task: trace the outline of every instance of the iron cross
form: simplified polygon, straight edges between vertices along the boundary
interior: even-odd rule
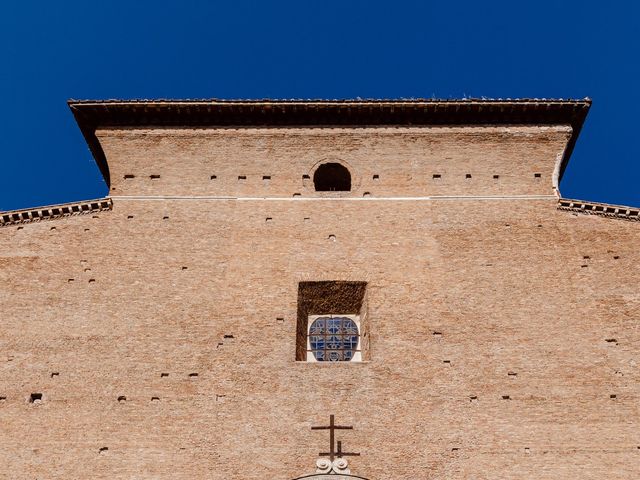
[[[342,441],[337,441],[337,452],[335,449],[335,430],[350,430],[354,428],[351,426],[347,426],[335,425],[335,420],[334,415],[330,415],[330,421],[328,426],[311,426],[312,430],[330,430],[330,452],[322,452],[318,454],[321,456],[329,456],[332,462],[336,457],[341,458],[344,456],[359,456],[359,453],[343,452],[342,449]]]

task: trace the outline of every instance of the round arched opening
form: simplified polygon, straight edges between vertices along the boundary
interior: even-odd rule
[[[319,166],[314,173],[314,185],[316,191],[351,191],[351,175],[348,169],[339,163],[331,162],[333,163],[325,163]]]

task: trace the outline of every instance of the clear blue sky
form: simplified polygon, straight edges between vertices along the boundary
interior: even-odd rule
[[[0,11],[0,87],[3,93],[0,139],[0,211],[104,196],[108,191],[66,104],[66,99],[147,98],[310,98],[476,97],[509,98],[521,97],[593,98],[593,105],[560,188],[564,197],[640,206],[640,146],[635,104],[640,74],[640,2],[564,1],[351,1],[347,0],[247,1],[98,1],[1,2]]]

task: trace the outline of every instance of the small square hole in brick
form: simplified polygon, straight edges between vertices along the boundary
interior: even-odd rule
[[[370,192],[366,191],[368,192],[364,192],[363,195],[363,197],[367,197],[370,196]]]
[[[300,197],[301,195],[302,194],[297,192],[293,194],[293,197]]]
[[[161,399],[157,396],[152,396],[151,399],[152,402],[156,402],[160,400]]]
[[[534,178],[541,178],[541,173],[535,173],[534,176]]]
[[[108,447],[102,447],[99,449],[99,453],[104,453],[108,451]]]
[[[188,269],[188,267],[187,266],[183,266],[182,265],[181,270],[183,270],[183,271]]]
[[[211,175],[210,178],[210,180],[214,180],[218,178],[217,177],[216,175]]]
[[[478,400],[478,397],[475,395],[473,395],[469,397],[470,401],[470,402],[474,402]]]
[[[96,280],[94,278],[90,278],[88,281],[88,283],[95,283]]]
[[[225,334],[224,337],[224,339],[234,339],[234,335],[232,334]]]
[[[135,175],[131,174],[125,174],[124,177],[124,179],[131,179],[135,178]]]
[[[261,178],[266,181],[271,179],[271,176],[265,175]]]
[[[500,175],[494,174],[493,176],[493,180],[494,179],[496,180],[500,178]]]
[[[164,373],[164,372],[159,375],[161,376],[159,377],[164,378],[169,376],[169,373]]]
[[[273,220],[272,217],[266,217],[265,222],[271,222]]]
[[[151,176],[150,174],[150,179],[159,179],[160,177],[160,175],[156,174],[152,174]]]
[[[432,178],[435,179],[441,179],[441,174],[433,174]]]
[[[29,402],[32,403],[39,403],[42,401],[43,395],[40,393],[32,393],[31,395],[30,393]]]
[[[59,376],[59,372],[53,372],[50,374],[51,378],[57,377]]]
[[[510,400],[510,396],[508,395],[502,395],[502,399],[505,400]]]
[[[247,179],[246,175],[239,175],[238,177],[238,181],[243,181]]]
[[[621,257],[617,255],[613,256],[614,261],[615,260],[617,260]]]
[[[284,317],[277,317],[276,320],[277,322],[282,323],[284,322]]]
[[[617,395],[615,394],[611,394],[610,397],[612,399],[616,399],[617,397]]]
[[[187,376],[192,377],[198,377],[198,373],[194,373],[196,372],[192,373],[188,373],[190,374]]]
[[[466,180],[467,179],[471,179],[472,177],[472,175],[468,173],[465,175]]]
[[[433,336],[437,337],[441,337],[442,336],[442,332],[438,331],[433,331]]]
[[[373,177],[374,182],[375,180],[379,180],[379,176],[378,174],[374,174]]]
[[[120,395],[122,396],[118,396],[117,401],[121,403],[126,402],[126,396]]]
[[[135,217],[133,215],[129,215],[128,214],[127,219],[132,219]]]
[[[168,220],[169,218],[169,216],[163,216],[163,220]]]

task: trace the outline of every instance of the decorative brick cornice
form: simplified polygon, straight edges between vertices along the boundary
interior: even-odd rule
[[[558,209],[562,210],[594,215],[598,215],[634,221],[640,221],[640,209],[631,207],[576,200],[566,199],[560,199],[558,203]]]
[[[4,212],[0,212],[0,227],[33,222],[71,216],[87,214],[107,210],[111,210],[113,204],[110,198],[99,199],[76,203],[69,203],[22,210]]]

